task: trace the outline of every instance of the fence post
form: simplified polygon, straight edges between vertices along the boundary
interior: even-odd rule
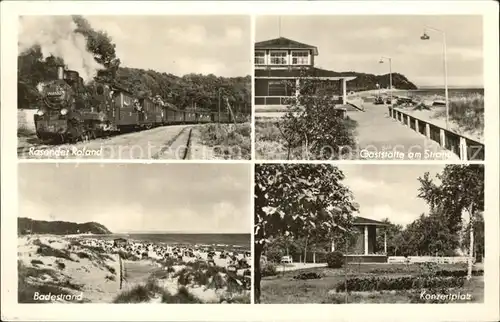
[[[425,126],[425,132],[426,138],[430,139],[430,127],[429,123],[426,123]]]
[[[411,127],[411,120],[410,115],[407,115],[407,119],[408,127],[412,128]]]
[[[464,137],[460,137],[460,160],[465,161],[467,161],[468,156],[467,155],[467,145],[466,140]]]
[[[415,118],[415,128],[416,132],[420,133],[419,130],[419,124],[418,119]]]
[[[440,143],[441,147],[445,147],[445,134],[446,136],[444,129],[440,129]]]
[[[123,277],[123,266],[122,259],[120,254],[118,254],[119,260],[120,277],[120,290],[122,289]]]

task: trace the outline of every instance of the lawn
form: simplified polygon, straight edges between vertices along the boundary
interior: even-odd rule
[[[275,276],[263,278],[261,284],[262,290],[261,303],[270,303],[292,304],[301,303],[422,303],[426,301],[419,298],[423,290],[428,294],[470,294],[472,299],[455,302],[482,302],[484,298],[484,280],[482,275],[474,276],[461,287],[450,288],[422,289],[388,290],[356,292],[341,292],[335,292],[336,286],[345,281],[346,272],[344,269],[313,268],[294,271],[282,272]],[[348,279],[363,277],[392,278],[411,277],[418,277],[425,273],[420,265],[413,264],[409,265],[401,264],[349,264],[347,270]],[[323,277],[317,279],[300,280],[292,278],[301,273],[317,273]],[[466,266],[453,264],[439,265],[439,269],[448,271],[463,270]],[[433,301],[437,303],[447,303],[452,301]]]

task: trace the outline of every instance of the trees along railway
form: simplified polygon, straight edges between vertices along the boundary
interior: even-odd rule
[[[232,112],[214,112],[198,109],[180,109],[173,105],[162,101],[161,97],[150,98],[146,97],[138,98],[125,89],[106,81],[99,74],[90,90],[84,86],[83,80],[76,71],[64,70],[63,66],[58,66],[57,73],[57,78],[43,83],[41,92],[40,107],[34,117],[37,138],[44,141],[59,142],[73,142],[130,131],[146,129],[164,125],[218,123],[240,122],[244,119],[240,115],[236,115]]]

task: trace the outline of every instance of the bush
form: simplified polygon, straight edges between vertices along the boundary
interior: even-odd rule
[[[340,268],[343,266],[344,262],[344,257],[342,253],[340,252],[334,251],[336,252],[333,252],[326,254],[326,260],[328,268]]]
[[[439,270],[435,272],[435,276],[446,277],[466,277],[467,275],[467,270]],[[479,270],[473,270],[472,272],[472,276],[480,276],[484,275],[484,271],[481,269]]]
[[[177,294],[176,295],[172,295],[164,290],[162,297],[162,303],[201,303],[201,301],[192,294],[190,293],[186,287],[182,286],[183,287],[180,287]]]
[[[237,296],[225,298],[221,298],[219,302],[221,303],[232,304],[251,304],[250,297],[245,295],[239,295]]]
[[[276,266],[272,263],[268,262],[262,266],[261,269],[261,276],[264,277],[269,276],[273,276],[277,275],[277,271]]]
[[[105,278],[106,280],[115,281],[116,280],[115,276],[111,275],[107,275]]]
[[[222,289],[226,287],[228,283],[227,282],[220,274],[217,274],[213,276],[211,281],[210,282],[207,286],[208,288],[215,289]]]
[[[280,263],[282,257],[284,253],[284,252],[276,247],[272,247],[271,244],[266,251],[267,260],[276,263]]]
[[[41,244],[37,250],[37,254],[44,256],[51,256],[59,258],[67,259],[68,260],[73,261],[73,260],[70,256],[69,252],[62,250],[56,249],[46,245],[42,244]]]
[[[78,257],[83,259],[84,258],[89,259],[91,258],[89,254],[85,252],[78,252],[77,255]]]
[[[337,292],[342,292],[346,290],[346,284],[348,291],[370,291],[393,290],[423,289],[426,288],[445,288],[462,287],[465,282],[465,277],[429,277],[407,276],[405,277],[398,277],[394,278],[390,277],[360,277],[348,279],[337,284],[336,289]]]
[[[113,303],[139,303],[148,302],[155,294],[164,292],[154,281],[150,280],[149,279],[146,285],[138,285],[131,289],[120,294],[114,299]]]
[[[35,266],[36,265],[41,265],[45,264],[40,260],[35,259],[31,260],[31,264]]]
[[[61,262],[57,262],[57,264],[58,268],[62,270],[63,269],[65,268],[65,264]]]
[[[314,272],[310,272],[306,273],[301,273],[293,277],[295,279],[305,280],[310,279],[320,279],[323,277],[319,274]]]

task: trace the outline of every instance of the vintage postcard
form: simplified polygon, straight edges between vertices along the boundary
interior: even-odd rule
[[[242,164],[225,165],[217,164],[107,164],[103,166],[96,164],[75,165],[35,164],[22,163],[19,168],[18,260],[18,303],[250,303],[251,275],[250,229],[249,220],[250,166]]]
[[[250,43],[250,18],[246,16],[127,16],[123,15],[105,16],[56,16],[19,16],[17,88],[18,136],[18,157],[25,159],[165,159],[186,160],[215,159],[250,159],[251,78]]]
[[[483,65],[483,23],[481,15],[391,15],[321,15],[303,15],[299,16],[256,16],[254,55],[256,130],[256,158],[262,160],[484,160],[484,129],[485,111]],[[466,34],[461,30],[461,25],[468,25]]]
[[[255,274],[255,302],[288,304],[311,303],[323,304],[366,303],[484,303],[484,258],[485,254],[484,195],[484,165],[384,165],[278,164],[257,164],[255,174],[255,259],[257,264]]]
[[[398,321],[496,321],[500,319],[500,243],[498,135],[499,93],[498,3],[485,1],[5,1],[1,2],[1,195],[2,321],[200,321],[209,322]]]

